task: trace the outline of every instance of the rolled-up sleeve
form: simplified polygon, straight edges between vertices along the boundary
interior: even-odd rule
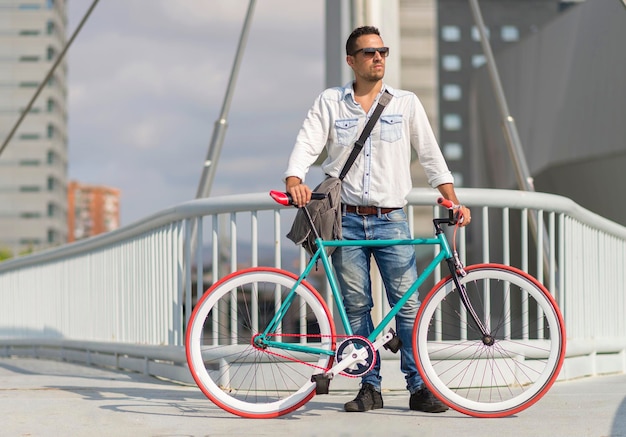
[[[429,185],[434,188],[440,185],[455,182],[452,174],[449,170],[423,107],[417,96],[414,95],[413,113],[411,119],[411,145],[417,152],[419,161],[425,171]]]

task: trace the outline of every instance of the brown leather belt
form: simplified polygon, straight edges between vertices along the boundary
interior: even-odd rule
[[[358,214],[359,215],[371,215],[386,214],[401,208],[381,208],[374,206],[362,206],[344,205],[345,212]]]

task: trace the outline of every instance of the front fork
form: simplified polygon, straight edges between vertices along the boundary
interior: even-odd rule
[[[461,301],[473,320],[481,334],[481,338],[483,343],[488,346],[492,346],[496,341],[489,331],[476,312],[470,301],[465,285],[461,284],[460,278],[465,277],[467,273],[464,268],[463,264],[460,260],[456,251],[455,250],[451,258],[446,259],[448,265],[454,282],[459,294]],[[488,317],[487,313],[484,317]]]

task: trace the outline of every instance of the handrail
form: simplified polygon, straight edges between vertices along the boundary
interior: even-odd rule
[[[307,257],[300,250],[300,266],[296,265],[298,257],[281,258],[284,252],[297,250],[284,237],[291,223],[288,213],[296,209],[277,205],[266,192],[190,200],[164,210],[112,232],[0,263],[0,354],[33,348],[54,356],[84,357],[87,362],[121,363],[124,368],[148,368],[147,373],[170,377],[163,369],[163,353],[178,357],[169,365],[180,374],[185,323],[195,300],[207,285],[246,263],[257,264],[260,243],[273,246],[274,266],[298,271]],[[568,358],[585,356],[571,366],[565,361],[563,378],[576,377],[598,371],[626,371],[626,363],[620,357],[626,354],[626,297],[622,292],[626,276],[626,228],[583,208],[570,199],[552,194],[503,190],[458,188],[457,192],[463,203],[473,209],[474,224],[460,232],[461,257],[473,258],[470,262],[508,262],[535,274],[553,293],[564,315],[568,334]],[[418,206],[436,216],[441,210],[435,203],[439,192],[429,189],[413,189],[407,197],[409,212],[415,212]],[[535,244],[529,236],[527,217],[532,211],[547,228],[545,239]],[[251,252],[244,251],[237,222],[240,217],[249,221]],[[198,225],[198,239],[211,250],[192,253],[191,229]],[[543,272],[544,252],[540,249],[546,240],[550,249],[547,275]],[[376,288],[378,302],[385,302],[382,289]],[[410,225],[416,220],[409,214]],[[259,229],[272,229],[260,234]]]
[[[557,213],[566,214],[582,223],[618,237],[626,239],[626,227],[621,225],[584,208],[570,199],[562,196],[546,193],[496,189],[466,189],[457,189],[457,194],[462,201],[469,206],[506,207],[517,209],[527,208],[532,209],[540,209]],[[408,197],[409,202],[423,202],[423,194],[413,190]]]
[[[0,272],[23,266],[55,259],[61,256],[68,256],[110,245],[179,220],[217,214],[280,209],[267,193],[252,193],[191,200],[166,209],[119,229],[84,240],[6,261],[0,263]],[[531,193],[513,190],[457,188],[457,194],[464,204],[471,207],[475,206],[541,209],[566,214],[582,223],[620,238],[626,239],[626,227],[620,225],[582,207],[568,198],[552,194],[535,192]],[[433,190],[414,188],[407,197],[409,204],[419,206],[434,206],[438,193]]]

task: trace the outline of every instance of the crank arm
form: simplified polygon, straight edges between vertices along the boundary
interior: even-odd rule
[[[390,341],[394,337],[394,333],[392,329],[389,332],[382,337],[381,337],[371,344],[374,346],[374,350],[378,351],[378,350]]]

